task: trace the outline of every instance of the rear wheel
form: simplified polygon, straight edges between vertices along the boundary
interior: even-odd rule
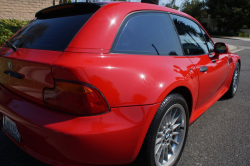
[[[142,148],[138,157],[137,165],[158,166],[168,166],[175,165],[178,161],[180,157],[184,147],[187,135],[189,122],[188,109],[185,99],[179,94],[171,94],[165,98],[154,117],[147,134],[143,144]]]
[[[225,95],[227,98],[233,98],[235,95],[237,91],[239,82],[240,70],[240,66],[238,61],[235,67],[234,73],[232,79],[231,84],[229,89]]]

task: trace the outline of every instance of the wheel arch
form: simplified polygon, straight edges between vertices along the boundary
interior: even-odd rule
[[[239,55],[235,54],[231,54],[231,56],[233,59],[234,68],[236,65],[238,61],[241,69],[241,57],[240,59]]]
[[[164,99],[169,95],[172,94],[177,93],[183,96],[187,104],[189,110],[188,111],[189,115],[189,119],[190,119],[193,106],[193,97],[191,92],[189,88],[185,86],[178,86],[174,88],[167,93],[164,98],[161,102],[165,100]],[[147,129],[145,135],[141,136],[143,137],[142,141],[143,140],[138,146],[140,146],[139,151],[135,153],[136,155],[135,157],[137,157],[138,154],[139,156],[140,150],[141,152],[142,145],[144,142],[144,140],[147,134],[149,128],[149,125]],[[153,118],[152,118],[149,124],[150,125],[152,122]]]
[[[172,94],[178,94],[182,96],[185,100],[187,104],[188,108],[188,114],[189,114],[188,118],[190,119],[193,106],[193,97],[192,93],[188,87],[184,86],[178,86],[171,90],[170,91],[164,98],[161,102],[163,102],[166,98],[168,96]],[[151,127],[149,126],[145,135],[144,136],[142,143],[140,146],[138,153],[134,153],[136,154],[134,162],[136,164],[140,163],[143,160],[141,156],[143,155],[140,153],[144,153],[145,149],[145,140],[149,131],[150,128]],[[150,126],[153,120],[154,116],[151,122],[150,122]],[[161,106],[162,105],[158,106],[161,107]],[[159,109],[158,107],[157,111]],[[153,115],[155,116],[157,114]]]
[[[191,92],[187,87],[183,86],[178,86],[180,87],[177,87],[171,91],[168,95],[170,94],[177,93],[183,96],[186,102],[187,102],[189,114],[189,119],[191,116],[193,105],[193,98]]]
[[[238,62],[239,62],[240,70],[241,68],[241,59],[238,59],[237,63]]]

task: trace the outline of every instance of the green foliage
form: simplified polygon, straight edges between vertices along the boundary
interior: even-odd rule
[[[242,37],[249,37],[248,33],[239,32],[239,35],[237,36]]]
[[[242,28],[243,29],[248,29],[248,26],[247,25],[243,25]]]
[[[207,10],[208,14],[210,14],[212,19],[214,19],[217,23],[218,28],[222,30],[223,32],[227,32],[231,30],[237,31],[239,29],[245,24],[249,25],[250,23],[250,19],[249,21],[250,15],[250,1],[248,0],[236,0],[238,1],[232,0],[206,0],[206,5],[208,9]]]
[[[240,37],[244,37],[244,33],[240,32],[238,36]]]
[[[182,3],[181,7],[181,11],[186,13],[197,19],[199,21],[201,21],[206,11],[205,11],[203,2],[202,2],[199,0],[186,0]]]
[[[167,7],[175,9],[175,10],[179,10],[179,7],[175,5],[173,5],[173,8],[171,4],[166,4],[165,7]]]
[[[72,0],[59,0],[59,4],[72,3],[73,3]],[[75,2],[75,1],[74,0],[74,2]]]
[[[28,23],[30,21],[23,21],[11,19],[0,19],[0,46],[6,41],[17,31],[22,27]]]

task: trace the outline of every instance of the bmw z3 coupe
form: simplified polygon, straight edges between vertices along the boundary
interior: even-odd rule
[[[218,100],[223,96],[231,98],[235,95],[238,86],[241,61],[239,56],[229,52],[227,44],[223,43],[214,43],[206,31],[199,22],[189,15],[176,10],[156,5],[140,3],[124,2],[113,3],[76,3],[53,6],[37,12],[34,19],[14,35],[0,47],[0,122],[2,131],[23,150],[30,155],[39,160],[51,165],[124,165],[134,162],[144,166],[170,166],[177,163],[183,150],[188,131],[188,126]]]

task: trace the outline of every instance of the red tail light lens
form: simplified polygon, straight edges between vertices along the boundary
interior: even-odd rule
[[[109,108],[107,103],[101,94],[93,87],[87,84],[83,83],[74,83],[65,81],[61,81],[55,80],[55,86],[53,89],[45,88],[44,91],[44,102],[46,106],[53,108],[60,111],[76,114],[83,115],[92,115],[104,113],[109,111]]]

